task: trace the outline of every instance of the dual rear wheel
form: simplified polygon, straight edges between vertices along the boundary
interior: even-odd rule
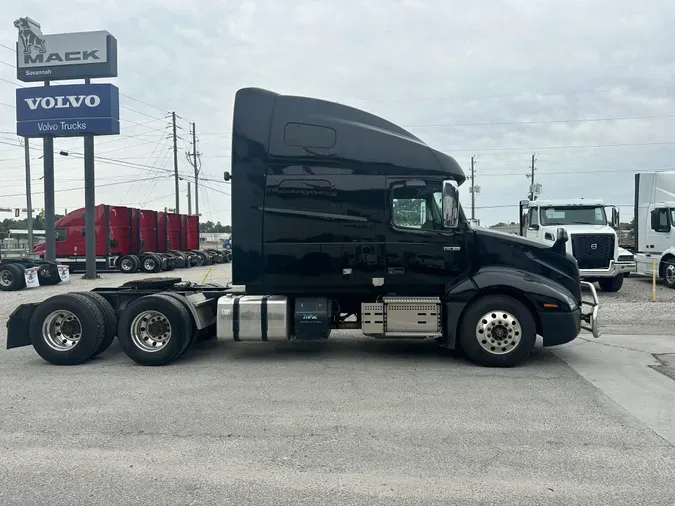
[[[82,363],[106,351],[117,336],[124,351],[132,360],[144,365],[164,365],[181,356],[196,339],[197,335],[190,313],[180,298],[167,293],[149,295],[137,299],[122,310],[119,321],[114,309],[104,297],[94,292],[77,292],[50,297],[37,307],[31,318],[29,329],[32,344],[37,353],[46,361],[56,365],[74,365]]]

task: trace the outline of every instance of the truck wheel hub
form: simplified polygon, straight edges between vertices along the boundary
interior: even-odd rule
[[[672,284],[675,283],[675,265],[671,264],[669,264],[666,268],[666,278],[667,282]]]
[[[5,270],[0,273],[0,284],[3,286],[7,287],[11,286],[13,279],[12,273],[7,270]]]
[[[132,322],[130,332],[133,344],[140,349],[147,352],[155,352],[165,348],[171,338],[172,332],[170,323],[165,315],[156,311],[149,310],[142,312],[134,318]]]
[[[61,352],[71,350],[79,341],[82,334],[82,328],[80,320],[71,312],[63,310],[64,311],[55,311],[49,314],[45,319],[42,326],[42,336],[47,345],[53,349]]]
[[[489,353],[499,355],[508,353],[512,350],[519,344],[522,337],[522,329],[520,323],[511,313],[501,310],[496,310],[484,314],[479,320],[476,327],[476,338],[483,349]]]

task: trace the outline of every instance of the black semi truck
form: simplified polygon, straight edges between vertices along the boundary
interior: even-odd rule
[[[592,285],[581,282],[575,257],[565,253],[566,231],[560,228],[553,247],[512,235],[471,227],[459,203],[458,188],[466,178],[457,162],[396,125],[358,109],[318,99],[281,95],[258,88],[244,88],[235,93],[231,171],[223,175],[232,185],[232,225],[238,237],[233,244],[233,285],[196,285],[177,278],[145,279],[116,287],[54,296],[38,304],[23,304],[15,310],[8,321],[8,349],[30,345],[48,362],[66,365],[80,363],[105,350],[116,336],[130,359],[145,365],[167,365],[201,337],[247,341],[326,340],[334,329],[357,329],[374,338],[434,338],[444,347],[463,350],[473,361],[486,366],[512,366],[522,361],[533,349],[538,334],[546,347],[573,341],[583,327],[597,337],[598,297]],[[582,301],[582,283],[589,289],[593,301]]]

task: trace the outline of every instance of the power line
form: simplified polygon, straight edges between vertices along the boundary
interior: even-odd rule
[[[96,188],[103,187],[120,185],[125,184],[132,184],[138,182],[140,180],[129,180],[124,182],[118,182],[99,184],[95,185]],[[82,187],[70,188],[54,190],[55,193],[59,193],[84,189],[83,185]],[[25,192],[21,193],[0,195],[1,198],[12,197],[16,197],[25,196]],[[39,192],[31,192],[34,194],[45,194],[41,191]],[[148,178],[140,181],[153,179],[152,178]]]

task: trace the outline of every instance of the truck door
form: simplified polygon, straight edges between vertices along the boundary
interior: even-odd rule
[[[422,296],[439,296],[443,294],[446,283],[460,276],[466,269],[467,263],[463,232],[459,230],[446,230],[442,228],[441,204],[442,196],[442,181],[430,179],[387,178],[386,233],[386,267],[384,285],[386,293],[416,294]]]

